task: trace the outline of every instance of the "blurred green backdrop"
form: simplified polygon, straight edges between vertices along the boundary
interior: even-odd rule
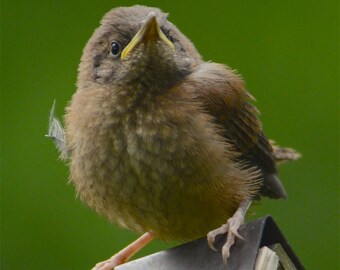
[[[115,6],[141,4],[160,7],[171,14],[170,18],[195,44],[205,59],[228,64],[243,75],[251,92],[258,100],[257,105],[261,112],[266,134],[282,145],[294,147],[304,154],[300,161],[285,165],[281,168],[280,175],[289,193],[289,199],[285,201],[264,200],[254,208],[250,219],[270,214],[274,217],[307,269],[339,269],[339,118],[339,10],[338,1],[204,1],[200,0],[174,1],[60,1],[24,0],[12,1],[6,0],[1,3],[1,269],[88,269],[98,261],[105,259],[134,239],[136,235],[110,224],[103,218],[99,217],[75,198],[73,186],[67,184],[68,169],[59,159],[53,143],[44,137],[47,129],[48,116],[53,100],[57,99],[57,114],[61,116],[65,106],[75,90],[76,71],[83,47],[97,25],[103,14]],[[139,255],[144,255],[166,248],[166,244],[155,242]]]

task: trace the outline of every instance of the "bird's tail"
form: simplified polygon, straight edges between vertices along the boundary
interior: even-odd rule
[[[299,159],[301,156],[301,154],[295,150],[291,148],[286,147],[288,148],[281,147],[275,144],[275,142],[271,140],[270,142],[273,148],[273,155],[276,162],[277,163],[281,163],[285,161],[293,161]]]

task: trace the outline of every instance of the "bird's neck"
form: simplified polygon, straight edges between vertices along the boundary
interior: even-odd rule
[[[123,94],[129,95],[133,98],[142,99],[154,98],[166,92],[170,88],[177,84],[191,73],[191,69],[190,62],[186,61],[181,58],[175,56],[173,53],[166,50],[161,52],[159,48],[153,52],[147,52],[148,55],[147,59],[143,54],[137,54],[134,59],[123,62],[120,70],[115,82],[120,88]],[[147,48],[151,50],[153,48]]]

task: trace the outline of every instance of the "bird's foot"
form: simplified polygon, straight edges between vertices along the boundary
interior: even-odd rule
[[[227,263],[227,261],[230,255],[230,249],[233,244],[234,244],[235,240],[236,237],[242,239],[243,241],[243,238],[238,232],[239,227],[243,224],[244,220],[243,218],[239,217],[239,215],[234,215],[234,216],[228,219],[226,224],[224,224],[220,227],[214,230],[209,232],[207,236],[208,244],[210,248],[216,251],[217,250],[214,246],[214,242],[217,235],[219,235],[227,233],[227,240],[225,244],[223,245],[222,250],[222,255],[224,263]]]
[[[116,256],[120,254],[119,253],[115,255],[114,255],[109,259],[105,261],[97,263],[92,269],[93,270],[112,270],[117,266],[123,264],[125,261],[125,259],[120,256]]]
[[[113,270],[115,267],[124,263],[132,256],[141,249],[147,244],[154,238],[154,233],[152,232],[147,232],[135,241],[125,248],[118,253],[114,255],[109,259],[105,261],[96,264],[92,269],[93,270]]]
[[[216,251],[216,249],[214,246],[215,239],[217,235],[223,234],[227,233],[227,239],[226,243],[222,246],[222,257],[225,264],[227,264],[227,261],[230,255],[230,249],[235,242],[235,238],[244,239],[237,231],[244,222],[244,218],[248,208],[251,203],[250,199],[242,202],[237,210],[232,217],[227,220],[227,223],[216,229],[209,232],[207,236],[208,246],[209,244],[210,248]]]

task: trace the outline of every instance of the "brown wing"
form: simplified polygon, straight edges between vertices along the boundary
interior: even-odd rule
[[[198,100],[202,103],[204,107],[214,118],[217,124],[223,127],[223,134],[228,141],[232,143],[241,154],[237,159],[242,162],[247,166],[256,167],[262,171],[264,183],[260,193],[265,196],[276,198],[286,197],[286,193],[280,181],[277,176],[277,169],[272,147],[268,140],[263,133],[262,126],[258,116],[258,110],[248,102],[252,97],[244,88],[244,84],[241,78],[232,71],[221,65],[207,63],[205,67],[196,74],[196,81],[200,76],[199,80],[200,84],[196,89],[196,93]]]

